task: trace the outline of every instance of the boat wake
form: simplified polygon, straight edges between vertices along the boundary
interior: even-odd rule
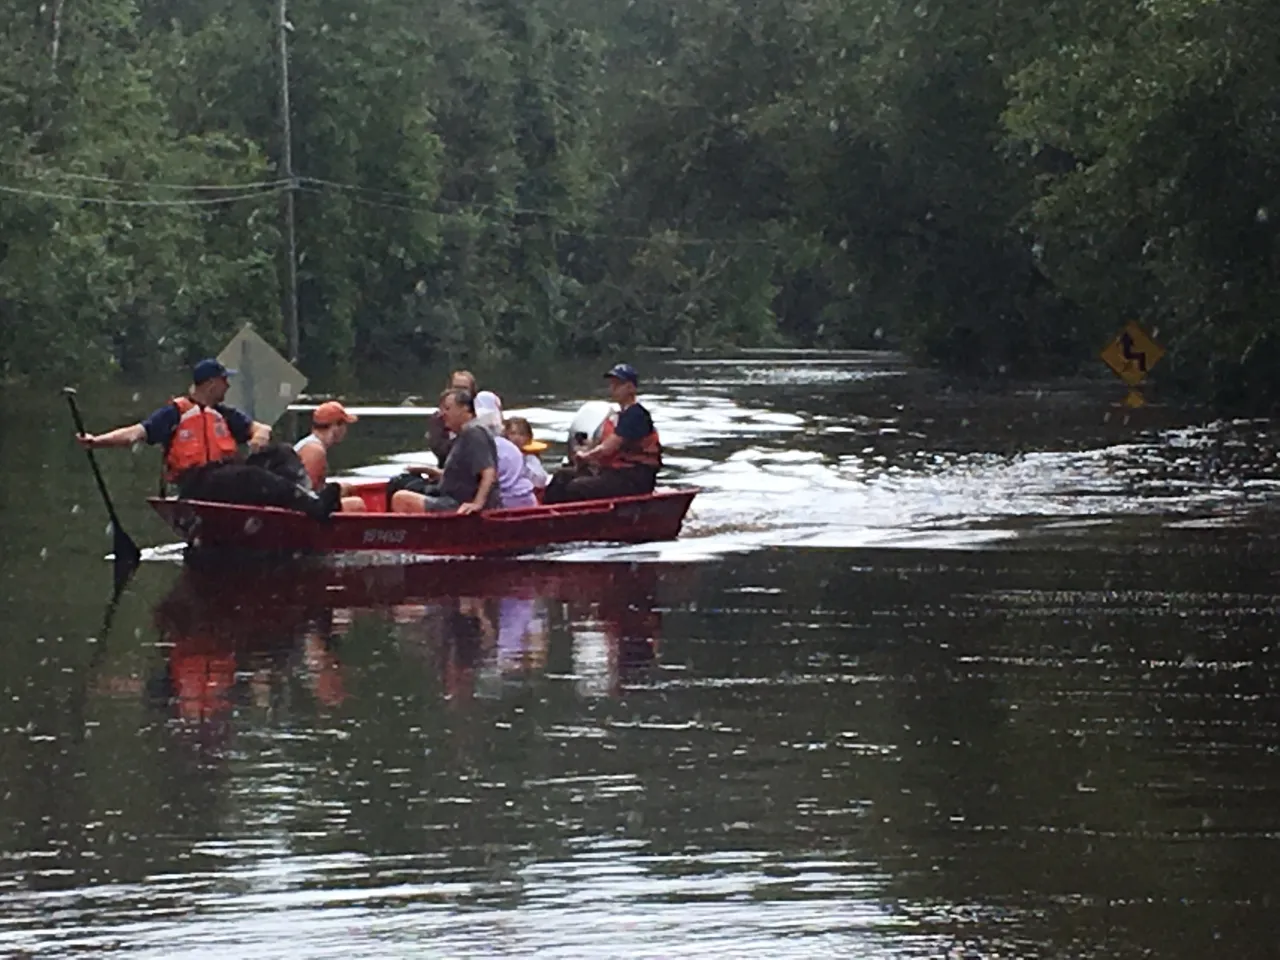
[[[1016,399],[923,390],[895,355],[854,352],[833,355],[757,354],[742,360],[664,360],[640,396],[659,424],[667,454],[662,484],[701,487],[678,541],[635,545],[571,545],[536,551],[536,556],[566,561],[682,562],[774,547],[971,549],[1040,541],[1069,542],[1083,531],[1145,523],[1176,530],[1244,524],[1275,505],[1280,483],[1270,475],[1276,447],[1265,421],[1232,421],[1194,427],[1155,423],[1133,428],[1114,413],[1099,384],[1063,384],[1024,392]],[[539,438],[564,439],[580,403],[574,400],[507,411],[530,420]],[[394,476],[408,463],[434,462],[426,450],[399,453],[352,470],[347,480]],[[180,544],[144,551],[144,561],[171,562],[181,558]],[[360,414],[393,416],[402,407],[352,407]],[[1010,406],[1024,412],[1022,422],[1006,422]],[[547,466],[564,448],[553,441]]]

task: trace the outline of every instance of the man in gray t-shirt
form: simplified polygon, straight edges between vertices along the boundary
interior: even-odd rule
[[[472,415],[459,429],[444,465],[440,482],[440,490],[443,495],[451,497],[460,504],[473,501],[482,503],[484,509],[496,508],[499,504],[499,489],[496,483],[490,484],[485,499],[478,496],[485,472],[496,472],[497,457],[494,437]]]
[[[443,468],[426,467],[411,468],[411,472],[423,473],[436,484],[425,494],[400,489],[392,495],[391,506],[394,512],[416,513],[446,511],[465,514],[499,507],[500,501],[497,480],[497,457],[494,439],[488,431],[475,422],[474,401],[469,391],[451,389],[442,394],[439,409],[447,428],[456,435]]]

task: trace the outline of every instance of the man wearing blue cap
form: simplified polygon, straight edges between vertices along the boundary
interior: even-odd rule
[[[254,421],[241,411],[224,403],[229,386],[229,377],[235,374],[215,359],[204,359],[194,366],[190,392],[155,411],[142,422],[124,426],[100,435],[80,434],[76,439],[84,448],[128,447],[141,442],[164,447],[164,480],[176,484],[182,475],[196,467],[234,459],[238,443],[246,443],[252,450],[260,450],[270,442],[271,427]]]
[[[600,499],[651,493],[656,485],[656,475],[662,464],[660,440],[651,416],[645,407],[637,401],[638,374],[630,364],[618,363],[604,374],[609,382],[610,397],[620,408],[619,412],[610,416],[602,426],[600,442],[593,446],[581,447],[574,451],[575,465],[556,472],[545,492],[544,503],[550,504],[577,500]]]

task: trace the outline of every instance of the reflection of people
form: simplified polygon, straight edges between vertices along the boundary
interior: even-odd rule
[[[271,430],[268,425],[255,422],[241,411],[224,403],[229,387],[229,377],[235,373],[214,359],[204,359],[193,367],[192,385],[186,395],[175,398],[139,423],[121,427],[100,435],[80,434],[76,439],[85,448],[127,447],[142,442],[163,447],[165,480],[175,484],[187,470],[209,463],[233,460],[237,453],[237,443],[244,443],[257,451],[270,441]]]
[[[155,607],[155,623],[168,648],[164,670],[149,683],[151,698],[172,706],[177,717],[195,726],[208,726],[213,733],[229,718],[236,698],[248,689],[239,680],[246,672],[254,671],[251,685],[259,699],[285,677],[288,656],[300,647],[309,687],[319,702],[334,708],[346,699],[341,664],[331,648],[327,628],[328,610],[316,617],[313,610],[280,602],[279,596],[257,595],[246,589],[246,578],[234,571],[185,569],[171,592]]]
[[[231,705],[230,696],[236,681],[236,656],[233,648],[218,643],[217,639],[204,635],[178,635],[171,638],[168,667],[173,702],[180,718],[188,722],[205,723],[228,711]]]
[[[600,652],[592,649],[594,643],[602,640],[608,690],[613,695],[618,695],[628,677],[654,663],[657,658],[662,627],[662,614],[655,595],[657,586],[656,572],[650,565],[641,564],[630,567],[620,567],[594,606],[594,617],[583,618],[580,626],[599,630],[581,629],[575,631],[575,654],[587,660],[596,660]],[[574,666],[579,673],[585,672],[581,666]]]
[[[621,411],[605,421],[599,444],[574,449],[574,466],[557,471],[546,490],[544,502],[548,504],[570,501],[647,494],[654,490],[657,473],[661,466],[661,443],[649,412],[637,399],[638,374],[630,364],[618,363],[607,372],[611,399],[619,405]]]
[[[468,595],[461,586],[457,595],[442,594],[427,602],[395,604],[388,609],[406,651],[434,660],[445,697],[451,700],[468,701],[483,691],[495,696],[503,675],[545,667],[548,636],[545,601],[525,592],[525,588],[503,581],[496,592],[491,580],[486,590],[481,568],[479,585],[486,596]],[[507,594],[513,588],[519,596]]]
[[[491,650],[496,634],[492,617],[483,598],[475,597],[459,597],[447,611],[444,626],[444,648],[439,652],[442,659],[442,677],[447,697],[467,701],[474,693],[476,671]]]
[[[409,489],[397,489],[391,494],[390,505],[393,512],[420,513],[444,511],[466,514],[500,506],[497,478],[497,455],[493,436],[476,420],[473,396],[463,390],[450,390],[441,395],[440,408],[446,424],[455,436],[443,468],[421,467],[411,468],[409,472],[426,475],[435,484],[420,492]]]
[[[314,629],[307,632],[303,640],[303,655],[309,685],[316,700],[325,706],[335,708],[341,705],[347,697],[342,665],[331,645],[329,636],[321,630]]]
[[[348,412],[342,404],[336,401],[328,401],[319,405],[312,413],[312,430],[292,447],[302,462],[313,490],[320,491],[325,487],[328,471],[327,451],[345,439],[349,425],[357,422],[359,418]],[[352,495],[349,486],[344,484],[341,488],[341,511],[346,512],[364,512],[366,508],[362,498]]]
[[[508,595],[499,601],[497,641],[497,652],[500,668],[507,670],[540,667],[545,661],[546,626],[543,600]]]

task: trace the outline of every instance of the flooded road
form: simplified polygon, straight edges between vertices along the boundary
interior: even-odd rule
[[[12,417],[0,425],[0,624],[0,956],[456,957],[1272,957],[1278,884],[1268,863],[1280,837],[1280,652],[1276,647],[1275,438],[1266,422],[1206,423],[1165,407],[1123,412],[1115,385],[1072,381],[986,394],[949,386],[886,355],[753,354],[731,358],[642,358],[643,392],[669,448],[669,480],[702,485],[682,538],[671,544],[563,549],[514,560],[202,570],[152,552],[104,630],[109,578],[103,513],[56,396],[4,395]],[[424,387],[400,383],[351,397],[369,413],[333,459],[351,475],[394,473],[396,455],[420,447],[421,418],[377,413]],[[504,398],[554,441],[599,381],[565,369],[492,375]],[[155,485],[155,460],[120,452],[102,459],[126,526],[141,544],[162,547],[171,540],[141,502]],[[164,390],[102,393],[90,424],[145,414]]]

